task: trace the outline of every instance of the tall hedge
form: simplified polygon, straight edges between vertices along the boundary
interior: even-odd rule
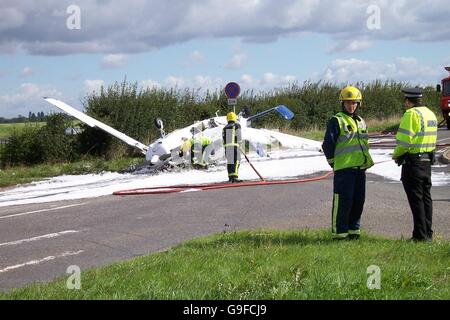
[[[22,130],[14,132],[7,143],[2,149],[0,155],[0,167],[20,165],[32,165],[42,163],[52,163],[76,160],[79,156],[77,137],[71,135],[67,135],[65,131],[71,124],[63,114],[55,114],[48,117],[46,125],[42,127],[34,126],[31,124],[27,126]]]
[[[231,110],[227,104],[227,98],[222,91],[208,91],[202,94],[200,90],[168,88],[139,88],[137,83],[129,83],[125,80],[101,89],[100,93],[93,93],[85,97],[83,104],[87,114],[103,122],[143,143],[147,144],[158,138],[160,134],[154,125],[154,120],[157,116],[163,119],[166,133],[195,122],[215,115],[217,111],[219,115],[224,115]],[[13,136],[10,143],[1,151],[0,158],[3,163],[34,163],[58,161],[68,161],[85,156],[100,156],[108,159],[140,153],[135,149],[127,146],[123,143],[98,129],[83,126],[85,130],[76,137],[66,137],[63,133],[61,120],[54,118],[41,130],[36,128],[27,130],[22,134]],[[325,82],[308,82],[294,83],[287,87],[265,91],[257,91],[245,90],[238,99],[237,112],[246,107],[252,115],[280,104],[288,106],[295,114],[293,121],[285,121],[275,113],[253,122],[254,126],[282,127],[297,130],[304,130],[310,128],[324,128],[328,119],[340,109],[339,93],[343,86]],[[366,119],[375,118],[381,120],[394,116],[401,116],[404,111],[401,89],[411,85],[406,83],[375,81],[367,84],[361,83],[354,84],[363,92],[363,103],[360,113]],[[439,93],[429,86],[425,91],[424,103],[440,115]]]

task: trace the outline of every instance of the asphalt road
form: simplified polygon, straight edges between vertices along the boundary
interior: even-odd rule
[[[68,266],[75,265],[84,269],[167,249],[186,240],[209,234],[247,229],[275,229],[330,228],[331,215],[332,177],[325,180],[300,184],[247,187],[176,194],[141,196],[109,196],[89,199],[0,208],[0,289],[5,290],[37,281],[48,281],[59,276],[70,276],[66,273]],[[366,203],[362,221],[364,230],[396,239],[410,237],[412,229],[412,216],[401,184],[368,174]],[[434,228],[436,237],[450,239],[450,186],[432,188],[434,203]],[[439,131],[439,140],[448,139],[442,143],[450,143],[450,131]],[[448,166],[437,170],[449,171]]]

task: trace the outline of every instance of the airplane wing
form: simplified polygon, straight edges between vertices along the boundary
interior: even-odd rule
[[[309,151],[321,151],[322,149],[321,142],[292,135],[282,133],[266,129],[260,129],[262,133],[268,135],[272,138],[277,140],[280,143],[281,147],[293,149],[301,149]]]
[[[137,148],[141,150],[143,154],[146,154],[148,147],[144,144],[105,124],[77,110],[63,102],[56,99],[45,97],[44,99],[48,102],[53,105],[76,118],[85,123],[91,127],[96,127],[106,132],[123,141],[129,145]]]
[[[242,127],[242,140],[248,141],[251,144],[257,149],[257,145],[265,145],[278,146],[282,148],[293,149],[300,149],[310,151],[321,151],[321,144],[320,142],[291,135],[265,129],[259,129],[247,127]],[[217,143],[218,147],[222,147],[222,133],[223,125],[218,127],[204,130],[202,134],[211,138],[215,142]]]
[[[253,128],[249,127],[243,127],[241,128],[242,136],[242,140],[245,140],[255,144],[270,145],[275,144],[276,140],[268,134],[263,133],[260,129]]]

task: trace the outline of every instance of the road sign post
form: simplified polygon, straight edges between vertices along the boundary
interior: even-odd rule
[[[237,97],[239,96],[240,92],[240,85],[235,82],[229,82],[225,87],[224,92],[225,90],[225,93],[228,98],[228,104],[229,106],[233,106],[233,110],[235,113],[235,107],[237,103]]]

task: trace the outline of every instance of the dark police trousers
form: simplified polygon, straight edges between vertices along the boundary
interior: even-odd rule
[[[408,159],[406,163],[402,165],[402,171],[401,178],[413,216],[414,226],[412,238],[416,240],[423,240],[432,239],[433,232],[432,229],[432,200],[430,190],[432,185],[431,180],[431,165],[430,161],[421,161]]]
[[[358,169],[348,168],[334,172],[334,197],[332,215],[332,234],[343,235],[350,232],[360,230],[360,221],[363,210],[365,199],[366,176],[365,169]]]

